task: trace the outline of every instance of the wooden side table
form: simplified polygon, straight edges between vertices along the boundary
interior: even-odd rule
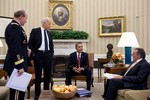
[[[101,69],[105,67],[103,65],[111,61],[109,60],[111,59],[103,58],[98,58],[99,65],[98,68],[98,83],[101,77]]]
[[[106,73],[110,73],[115,74],[119,72],[127,69],[127,67],[104,67],[104,72]]]

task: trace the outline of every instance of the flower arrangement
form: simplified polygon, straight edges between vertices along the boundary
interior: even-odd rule
[[[112,55],[112,59],[115,64],[122,63],[123,63],[123,56],[118,52],[119,53],[115,53]]]

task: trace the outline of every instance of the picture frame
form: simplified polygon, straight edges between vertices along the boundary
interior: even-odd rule
[[[99,18],[98,20],[98,24],[99,36],[120,36],[122,33],[123,32],[125,31],[125,17],[123,16],[117,16],[113,17],[107,17]]]
[[[73,1],[57,1],[51,0],[53,1],[49,1],[49,7],[48,14],[51,20],[51,29],[72,29],[73,27]]]
[[[5,30],[7,26],[12,20],[14,18],[10,17],[0,16],[0,38],[5,38],[4,33],[5,35]]]

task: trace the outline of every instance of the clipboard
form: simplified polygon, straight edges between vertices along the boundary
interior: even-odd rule
[[[18,70],[16,69],[14,69],[7,83],[6,84],[7,87],[10,88],[25,92],[29,83],[31,79],[32,75],[26,72],[25,71],[22,75],[18,76]]]

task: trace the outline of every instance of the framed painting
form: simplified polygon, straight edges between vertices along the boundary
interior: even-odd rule
[[[13,18],[11,17],[0,16],[0,38],[4,38],[5,28],[6,30],[7,25],[11,22]]]
[[[118,16],[114,17],[109,17],[99,18],[98,20],[98,24],[99,36],[120,36],[122,33],[123,32],[125,31],[125,17],[123,16]]]
[[[51,25],[51,29],[72,29],[73,25],[73,1],[50,1],[49,3],[49,7],[48,14],[52,21]]]

